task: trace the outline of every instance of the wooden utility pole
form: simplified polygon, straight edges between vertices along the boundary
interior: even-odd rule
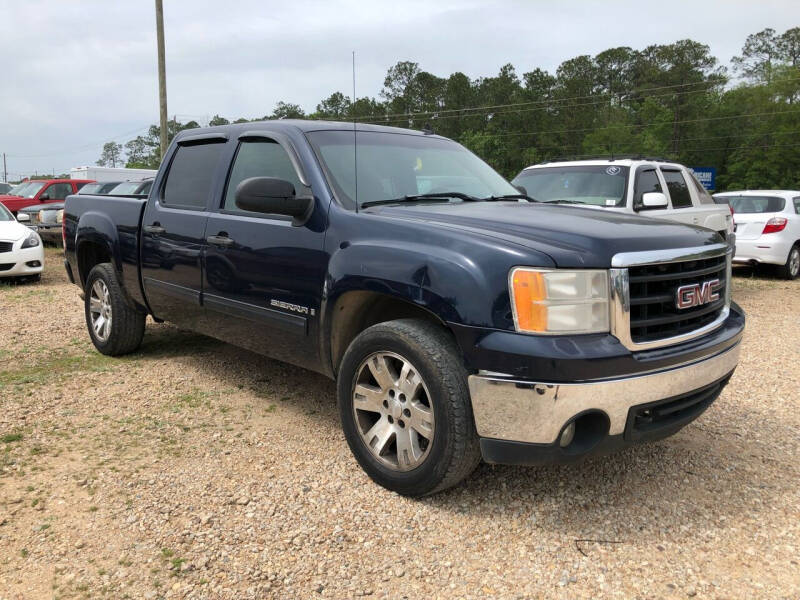
[[[167,149],[168,143],[167,120],[168,122],[165,64],[165,51],[163,21],[163,9],[162,0],[155,0],[158,56],[159,97],[160,109],[160,143],[161,159],[165,156]]]
[[[8,182],[7,172],[6,163],[6,155],[7,154],[3,153],[3,171],[4,175],[3,180],[4,182]]]

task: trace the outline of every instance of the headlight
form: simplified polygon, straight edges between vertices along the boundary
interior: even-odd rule
[[[64,211],[65,210],[61,209],[57,211],[56,218],[56,223],[61,224],[62,224],[63,220]]]
[[[31,233],[24,241],[21,247],[23,249],[27,248],[36,247],[40,245],[40,241],[39,236],[35,233]]]
[[[516,329],[521,332],[543,334],[577,334],[609,332],[609,293],[608,272],[603,270],[552,270],[517,267],[512,270],[509,278],[512,309]]]

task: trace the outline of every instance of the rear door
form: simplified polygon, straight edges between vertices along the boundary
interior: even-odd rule
[[[327,262],[323,249],[325,216],[320,206],[315,207],[316,213],[304,226],[293,227],[289,217],[244,211],[235,205],[235,189],[240,182],[250,177],[274,177],[292,182],[297,196],[311,193],[291,142],[281,134],[259,131],[243,133],[239,139],[226,184],[210,213],[207,228],[203,300],[209,319],[216,315],[218,324],[210,334],[235,344],[298,365],[314,368],[318,365],[317,326]]]
[[[167,159],[169,163],[166,173],[152,193],[146,206],[142,222],[141,243],[141,274],[146,297],[155,317],[195,330],[201,314],[202,269],[201,265],[209,203],[214,183],[225,175],[221,160],[225,136],[212,136],[190,137],[181,142]]]

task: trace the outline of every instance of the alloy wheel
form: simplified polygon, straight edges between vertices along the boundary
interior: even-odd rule
[[[389,352],[378,352],[369,356],[358,369],[352,400],[355,423],[362,440],[373,456],[385,466],[395,471],[409,471],[423,463],[431,450],[434,434],[434,411],[428,389],[419,372],[410,361],[397,354]]]
[[[93,284],[90,292],[89,309],[92,328],[97,339],[102,342],[106,342],[110,336],[112,321],[112,312],[110,296],[108,288],[104,281],[97,279]]]

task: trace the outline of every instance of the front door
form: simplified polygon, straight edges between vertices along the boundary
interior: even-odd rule
[[[201,264],[208,214],[207,209],[225,145],[214,139],[209,142],[178,146],[172,157],[166,177],[149,198],[142,221],[141,248],[141,272],[146,297],[155,317],[195,330],[201,313],[202,269]]]
[[[311,219],[304,226],[292,226],[290,217],[268,215],[240,210],[235,203],[236,186],[243,180],[252,177],[276,177],[293,183],[297,195],[310,193],[287,153],[293,152],[285,140],[281,142],[259,133],[257,137],[243,137],[239,141],[227,184],[210,212],[206,232],[205,270],[203,301],[208,318],[217,320],[213,335],[235,344],[275,358],[301,366],[315,368],[319,361],[318,338],[319,311],[327,262],[323,250],[326,216],[318,202]]]

